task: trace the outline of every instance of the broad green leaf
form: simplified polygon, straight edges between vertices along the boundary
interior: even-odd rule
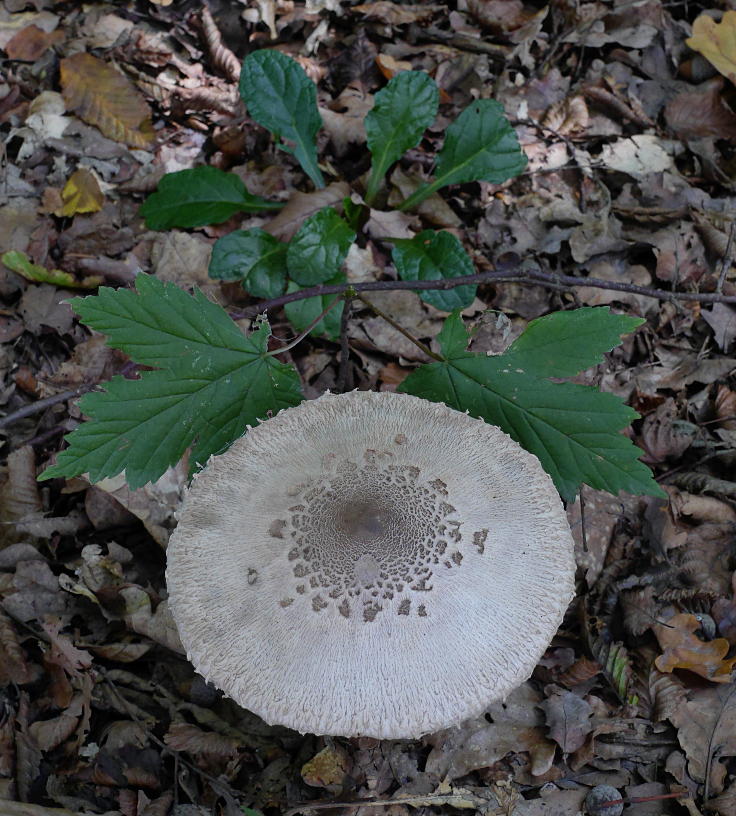
[[[581,483],[616,494],[621,491],[637,494],[664,495],[647,467],[637,459],[642,452],[619,431],[639,415],[613,395],[589,387],[566,383],[552,383],[535,368],[539,362],[534,343],[527,359],[521,351],[496,356],[462,351],[459,316],[454,314],[449,317],[442,346],[447,359],[443,362],[419,366],[398,389],[434,401],[442,402],[500,427],[524,447],[538,457],[565,500],[573,500]],[[599,338],[589,340],[600,349],[609,342]]]
[[[569,377],[603,361],[603,355],[621,343],[621,336],[629,333],[646,321],[642,318],[612,314],[607,307],[586,307],[566,312],[559,311],[531,321],[523,333],[506,351],[504,356],[508,360],[518,359],[526,372],[546,377]]]
[[[256,212],[281,209],[283,204],[272,202],[250,194],[238,176],[211,166],[202,166],[166,174],[160,181],[156,192],[150,195],[139,209],[139,215],[144,217],[148,228],[162,230],[176,227],[189,228],[224,222],[237,212]]]
[[[411,239],[395,240],[392,255],[399,277],[403,280],[438,280],[475,274],[475,270],[471,260],[456,237],[445,231],[436,232],[431,230],[424,230]],[[420,291],[418,293],[422,299],[439,309],[446,311],[467,308],[474,300],[477,288],[475,285],[462,285],[452,289]]]
[[[326,281],[336,276],[340,271],[342,264],[355,237],[355,233],[331,207],[326,207],[306,219],[288,246],[287,255],[287,265],[290,278],[304,286],[312,286]]]
[[[459,309],[453,311],[446,319],[441,330],[437,335],[437,340],[439,343],[442,354],[445,358],[454,357],[460,355],[466,351],[470,339],[470,335],[463,321]]]
[[[276,50],[259,50],[250,54],[244,62],[240,76],[239,91],[251,117],[258,123],[272,132],[278,139],[293,142],[293,148],[285,143],[280,146],[293,153],[304,170],[318,188],[323,188],[325,184],[317,163],[316,134],[322,124],[317,105],[316,87],[296,61]]]
[[[254,296],[262,298],[273,298],[283,294],[286,282],[286,259],[287,245],[260,228],[247,230],[236,230],[217,240],[213,247],[208,273],[213,278],[228,281],[241,281],[243,288]]]
[[[499,184],[521,173],[526,166],[527,161],[513,129],[504,115],[502,105],[495,100],[481,99],[470,104],[447,129],[444,144],[438,155],[434,180],[418,189],[398,208],[402,210],[411,208],[439,189],[448,185],[481,180]]]
[[[40,475],[44,479],[88,473],[93,482],[125,471],[127,482],[133,489],[155,480],[180,459],[191,445],[190,472],[204,465],[210,456],[221,452],[253,425],[281,409],[301,402],[299,379],[295,369],[268,355],[269,324],[263,322],[250,336],[244,336],[222,308],[208,300],[198,289],[192,297],[175,286],[141,274],[136,278],[136,291],[102,288],[98,297],[76,298],[71,303],[86,324],[109,335],[109,345],[126,351],[136,362],[159,369],[143,372],[137,381],[117,376],[103,386],[106,390],[87,394],[80,401],[80,410],[91,418],[68,436],[69,447],[60,453],[55,464]]]
[[[372,156],[372,167],[366,193],[366,202],[371,205],[389,167],[408,150],[418,144],[425,130],[435,119],[438,108],[439,92],[436,84],[427,73],[416,71],[405,71],[394,76],[383,89],[375,95],[374,108],[365,116],[365,126],[368,146]]]
[[[305,331],[316,318],[338,297],[332,293],[331,295],[317,296],[285,304],[285,312],[293,327],[299,332]],[[311,334],[318,335],[323,335],[332,340],[338,340],[340,336],[340,325],[344,303],[341,302],[331,309],[323,319],[312,329]],[[344,273],[340,273],[325,283],[332,284],[338,284],[345,283],[346,277]],[[287,289],[289,293],[297,291],[302,287],[291,281]]]

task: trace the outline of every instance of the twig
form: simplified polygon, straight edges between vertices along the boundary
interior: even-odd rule
[[[343,312],[341,316],[340,335],[340,358],[338,376],[335,389],[337,393],[342,393],[349,389],[352,384],[352,378],[350,375],[350,351],[348,333],[348,324],[352,306],[353,297],[346,296]]]
[[[355,292],[372,291],[412,290],[416,291],[453,289],[459,286],[488,283],[515,282],[539,285],[554,289],[564,288],[589,287],[642,295],[657,300],[669,301],[673,300],[736,304],[736,295],[725,295],[718,293],[676,292],[593,278],[584,278],[527,270],[524,275],[507,271],[492,270],[471,275],[428,281],[411,280],[407,281],[392,280],[320,285],[290,293],[253,305],[239,312],[231,313],[233,319],[250,318],[289,303],[312,297],[333,294],[343,294],[351,287]]]
[[[716,293],[721,293],[726,276],[731,264],[731,257],[733,244],[736,233],[736,220],[732,220],[727,245],[722,260],[720,272],[716,288]]]
[[[38,413],[54,405],[79,396],[89,391],[97,385],[97,383],[81,385],[74,389],[67,390],[27,405],[0,419],[0,429],[27,417]]]
[[[378,316],[387,322],[421,350],[428,356],[440,362],[444,362],[444,358],[434,352],[426,345],[414,337],[406,330],[395,321],[391,317],[358,293],[357,298],[362,302]]]
[[[323,319],[343,298],[337,297],[312,321],[306,329],[293,340],[284,346],[267,352],[266,356],[275,356],[290,350],[303,340]]]

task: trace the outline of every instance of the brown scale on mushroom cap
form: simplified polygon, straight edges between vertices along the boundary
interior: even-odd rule
[[[571,536],[559,496],[538,461],[497,428],[436,403],[394,393],[354,392],[305,402],[252,429],[223,455],[214,458],[192,486],[169,546],[167,575],[172,610],[189,657],[200,674],[266,721],[317,734],[408,739],[445,728],[483,711],[526,679],[556,631],[573,594],[574,563]]]

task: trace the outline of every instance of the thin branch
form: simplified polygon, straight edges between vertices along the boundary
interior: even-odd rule
[[[261,302],[231,315],[235,319],[250,318],[289,303],[312,297],[334,294],[339,295],[351,288],[356,292],[406,290],[422,291],[429,290],[448,290],[464,285],[507,282],[513,281],[556,289],[563,288],[589,287],[640,295],[663,301],[695,301],[703,303],[725,303],[736,304],[736,295],[724,295],[720,293],[676,292],[613,281],[591,278],[585,278],[528,270],[523,274],[506,271],[493,270],[464,276],[434,280],[391,280],[322,285],[304,289]]]
[[[47,408],[70,399],[77,397],[89,391],[97,385],[96,381],[95,383],[82,385],[74,389],[67,390],[29,404],[0,419],[0,428],[5,427],[25,418],[41,412]]]
[[[305,330],[294,339],[284,346],[267,352],[266,356],[275,356],[290,350],[306,338],[309,334],[323,319],[343,298],[337,297],[313,320]]]
[[[444,358],[434,352],[426,345],[414,337],[405,329],[388,315],[360,294],[356,297],[376,314],[398,331],[428,356],[440,362],[444,362]]]

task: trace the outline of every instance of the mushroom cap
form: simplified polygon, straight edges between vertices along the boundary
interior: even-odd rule
[[[558,628],[574,592],[573,542],[558,492],[538,461],[498,428],[437,403],[402,394],[357,392],[325,396],[286,410],[253,429],[208,464],[191,487],[169,546],[167,576],[171,607],[187,654],[198,672],[267,722],[321,735],[413,738],[448,727],[478,714],[527,679]]]

